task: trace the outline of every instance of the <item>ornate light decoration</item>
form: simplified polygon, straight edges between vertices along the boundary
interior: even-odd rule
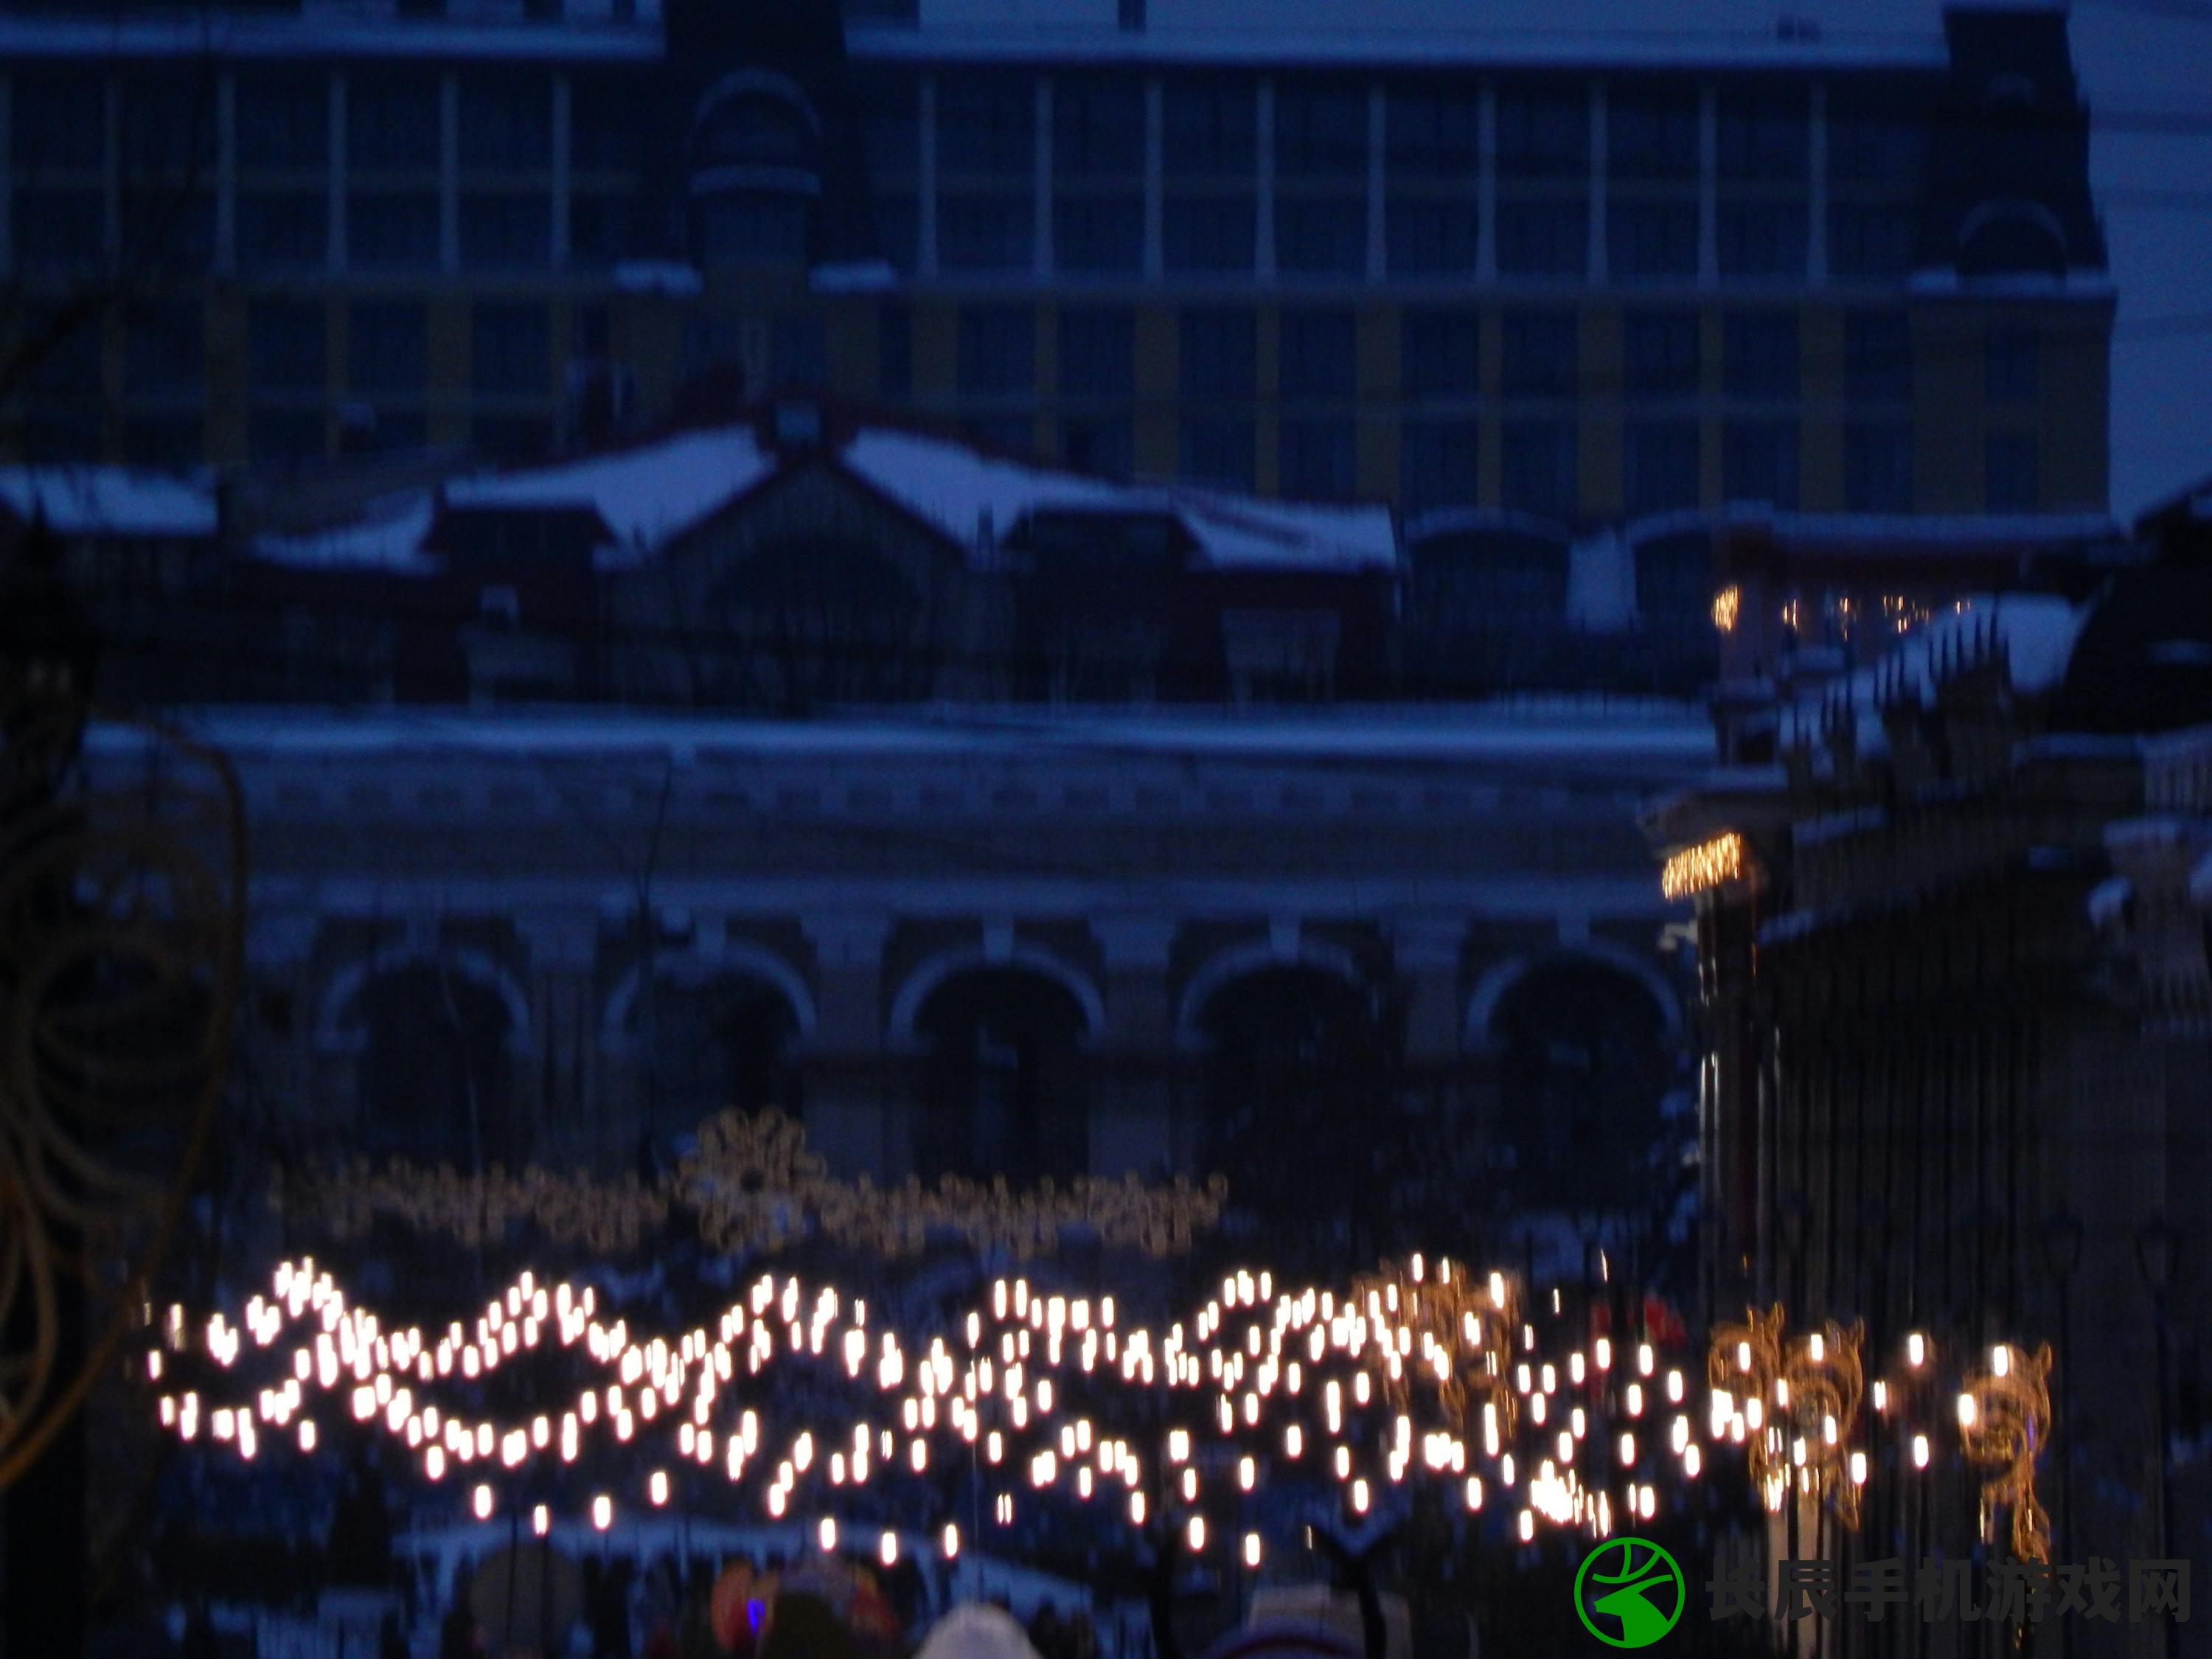
[[[1781,1334],[1785,1316],[1781,1304],[1776,1303],[1765,1315],[1747,1308],[1744,1322],[1717,1324],[1711,1334],[1707,1364],[1708,1384],[1712,1392],[1712,1431],[1715,1437],[1746,1446],[1749,1474],[1771,1509],[1778,1509],[1786,1480],[1782,1463],[1782,1431],[1767,1415],[1782,1370]]]
[[[1849,1529],[1857,1529],[1866,1462],[1857,1452],[1858,1419],[1864,1390],[1862,1322],[1845,1328],[1831,1321],[1821,1330],[1784,1340],[1785,1311],[1778,1303],[1763,1315],[1747,1309],[1746,1322],[1715,1327],[1706,1364],[1713,1400],[1712,1433],[1746,1444],[1751,1474],[1771,1510],[1778,1510],[1793,1480],[1808,1495],[1819,1495]]]
[[[1665,860],[1662,872],[1662,895],[1669,901],[1694,896],[1742,877],[1748,867],[1743,836],[1731,830],[1674,853]]]
[[[425,1483],[465,1483],[471,1512],[485,1522],[558,1472],[619,1480],[627,1503],[664,1506],[688,1490],[744,1487],[771,1522],[819,1516],[830,1539],[843,1494],[889,1476],[903,1480],[956,1457],[989,1486],[1000,1525],[1034,1492],[1119,1508],[1139,1530],[1176,1510],[1197,1521],[1206,1490],[1253,1492],[1273,1468],[1333,1486],[1354,1517],[1411,1484],[1447,1490],[1472,1513],[1501,1501],[1524,1541],[1541,1522],[1598,1536],[1656,1512],[1660,1480],[1698,1471],[1682,1374],[1641,1344],[1618,1417],[1608,1391],[1583,1386],[1615,1361],[1608,1340],[1539,1352],[1534,1326],[1517,1322],[1507,1281],[1438,1264],[1431,1279],[1415,1261],[1406,1271],[1386,1267],[1344,1295],[1239,1270],[1204,1304],[1164,1328],[1132,1323],[1109,1297],[1062,1296],[1006,1277],[933,1334],[901,1333],[837,1287],[763,1273],[735,1301],[689,1328],[653,1335],[600,1309],[595,1289],[522,1274],[475,1315],[433,1329],[386,1322],[351,1302],[330,1271],[313,1261],[284,1262],[232,1319],[168,1308],[145,1363],[159,1423],[178,1437],[251,1462],[266,1451],[316,1451],[334,1419],[399,1443]],[[1526,1395],[1512,1435],[1468,1420],[1477,1401]],[[520,1407],[496,1384],[510,1368],[527,1371]],[[589,1500],[595,1525],[608,1526],[615,1498],[604,1489]],[[1142,1430],[1131,1429],[1130,1397],[1146,1401]],[[805,1381],[784,1391],[772,1376],[792,1370]]]
[[[1980,1528],[1986,1538],[1996,1508],[2001,1505],[2010,1513],[2009,1536],[2013,1555],[2021,1561],[2049,1562],[2051,1522],[2035,1492],[2035,1466],[2051,1434],[2051,1408],[2049,1378],[2054,1356],[2047,1342],[2030,1353],[2002,1343],[1992,1348],[1990,1364],[1966,1375],[1957,1402],[1962,1450],[1972,1462],[1996,1471],[1983,1480],[1979,1509]]]
[[[1384,1398],[1395,1412],[1409,1413],[1421,1396],[1433,1400],[1443,1420],[1464,1435],[1480,1433],[1494,1455],[1497,1443],[1512,1440],[1518,1424],[1518,1400],[1510,1382],[1513,1332],[1519,1322],[1519,1297],[1512,1280],[1499,1272],[1482,1277],[1446,1258],[1431,1275],[1418,1255],[1407,1265],[1354,1280],[1352,1297],[1376,1325],[1403,1328],[1410,1336],[1409,1352],[1386,1355],[1382,1380]]]
[[[166,728],[122,720],[106,726],[102,740],[143,745],[145,781],[134,789],[94,789],[77,763],[89,712],[64,682],[0,674],[0,1489],[27,1470],[112,1364],[130,1328],[143,1319],[150,1283],[170,1244],[212,1127],[241,975],[246,884],[244,813],[236,778],[222,756]],[[64,1348],[65,1304],[81,1297],[87,1334],[81,1353]]]
[[[1089,1177],[1021,1190],[947,1177],[931,1188],[913,1179],[894,1188],[836,1179],[806,1145],[803,1127],[778,1111],[750,1115],[730,1110],[701,1124],[696,1147],[673,1172],[650,1185],[630,1175],[613,1181],[532,1166],[513,1173],[497,1166],[479,1177],[444,1166],[357,1163],[335,1177],[311,1182],[295,1206],[320,1217],[339,1239],[360,1237],[380,1214],[471,1246],[499,1241],[516,1222],[532,1224],[554,1241],[604,1251],[634,1249],[681,1206],[696,1215],[702,1241],[721,1254],[779,1250],[810,1235],[890,1259],[918,1253],[931,1237],[958,1236],[974,1249],[1004,1249],[1020,1260],[1051,1252],[1066,1232],[1091,1231],[1107,1247],[1137,1249],[1155,1258],[1188,1252],[1196,1235],[1218,1221],[1227,1185],[1218,1176],[1201,1188],[1183,1178],[1165,1185]]]

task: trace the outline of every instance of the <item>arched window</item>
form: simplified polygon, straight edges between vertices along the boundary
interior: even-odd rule
[[[1523,1208],[1615,1212],[1641,1207],[1654,1197],[1650,1160],[1660,1134],[1660,1109],[1673,1077],[1675,1057],[1664,1010],[1648,985],[1620,969],[1597,960],[1568,957],[1537,963],[1507,988],[1491,1013],[1486,1035],[1498,1057],[1498,1115],[1495,1148],[1509,1192]]]
[[[645,1065],[643,1109],[647,1129],[654,1135],[681,1133],[726,1108],[752,1113],[773,1108],[797,1116],[803,1109],[798,1056],[799,1030],[797,1015],[782,988],[744,973],[703,973],[671,965],[639,987],[624,1024],[625,1034],[635,1040]]]
[[[1288,963],[1258,969],[1220,986],[1197,1012],[1205,1046],[1206,1133],[1200,1170],[1228,1177],[1231,1203],[1252,1224],[1294,1226],[1323,1258],[1341,1260],[1343,1249],[1372,1244],[1379,1185],[1376,1150],[1390,1098],[1386,1034],[1366,991],[1338,974],[1311,964]]]
[[[924,1048],[921,1111],[915,1136],[915,1168],[925,1181],[951,1174],[981,1179],[1001,1176],[1017,1187],[1048,1176],[1064,1181],[1089,1169],[1089,1113],[1080,1047],[1088,1026],[1084,1009],[1068,989],[1046,975],[1019,968],[988,967],[956,973],[934,988],[916,1013],[914,1029]]]
[[[799,264],[808,257],[814,205],[821,192],[819,118],[799,90],[781,76],[744,71],[720,82],[702,100],[693,125],[690,151],[690,182],[696,246],[701,263],[712,266],[759,263]]]
[[[1963,278],[2030,276],[2063,278],[2068,267],[2067,243],[2063,226],[2049,209],[2030,200],[1987,202],[1968,215],[1960,227],[1957,269]]]
[[[512,1023],[507,1002],[496,988],[443,961],[416,961],[392,968],[368,979],[355,998],[350,1021],[363,1031],[357,1079],[362,1143],[378,1152],[422,1161],[451,1161],[464,1168],[521,1161],[529,1152],[526,1117],[515,1097],[509,1049]]]
[[[924,635],[927,614],[922,596],[901,569],[866,544],[831,536],[807,536],[773,544],[736,565],[714,589],[708,604],[718,630],[705,677],[728,702],[798,710],[821,703],[900,702],[927,696],[933,681]]]

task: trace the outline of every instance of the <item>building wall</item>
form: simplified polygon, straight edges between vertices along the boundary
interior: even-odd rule
[[[874,294],[823,293],[793,253],[714,265],[697,295],[641,294],[617,263],[670,254],[665,181],[635,131],[661,86],[658,65],[532,62],[526,51],[509,62],[212,64],[198,97],[214,128],[199,171],[153,168],[129,134],[150,82],[106,61],[15,66],[12,266],[43,289],[136,246],[163,191],[190,189],[209,244],[204,259],[169,236],[160,249],[184,356],[155,365],[120,315],[15,416],[13,441],[27,453],[105,453],[232,464],[357,443],[468,442],[512,454],[548,441],[564,422],[563,375],[599,337],[635,381],[637,418],[677,412],[681,382],[723,361],[748,391],[799,376],[940,418],[1010,447],[1066,459],[1070,417],[1115,429],[1094,463],[1163,477],[1230,467],[1265,493],[1395,498],[1406,507],[1520,504],[1568,520],[1773,492],[1810,511],[2096,507],[2105,500],[2105,360],[2112,302],[2100,279],[1932,294],[1910,281],[1927,130],[1859,108],[1935,103],[1946,82],[1928,71],[1787,73],[1741,80],[1687,71],[1547,82],[1470,66],[1418,78],[1401,71],[1176,73],[860,61],[854,73],[890,288]],[[1249,319],[1254,356],[1211,401],[1252,434],[1229,458],[1206,446],[1174,351],[1184,313],[1224,308]],[[1059,313],[1083,306],[1130,316],[1135,357],[1128,383],[1092,396],[1058,362]],[[1285,312],[1350,311],[1356,357],[1342,389],[1285,392]],[[963,383],[962,336],[1003,312],[1031,316],[1030,402],[1021,390]],[[1212,173],[1193,173],[1178,100],[1207,89],[1268,120]],[[1680,389],[1655,390],[1628,356],[1636,321],[1666,312],[1698,335],[1698,363]],[[1730,319],[1796,314],[1799,339],[1755,384],[1730,367]],[[352,341],[364,305],[422,307],[422,372]],[[321,364],[303,332],[281,374],[252,363],[253,316],[303,305],[323,314]],[[1535,377],[1498,374],[1523,313],[1559,313],[1572,344]],[[1455,385],[1413,313],[1458,315],[1477,331],[1472,384]],[[1902,319],[1911,362],[1888,382],[1855,343],[1865,317]],[[101,118],[77,131],[34,132],[49,77]],[[1142,132],[1083,139],[1068,110],[1118,97]],[[1991,355],[2022,329],[2033,362],[1991,403]],[[421,143],[392,136],[410,95],[434,115]],[[1638,139],[1645,106],[1674,112],[1675,139]],[[1566,422],[1569,477],[1551,478],[1549,422]],[[375,435],[346,438],[344,405],[374,404]],[[1401,380],[1407,353],[1443,376],[1416,392]],[[1199,246],[1249,219],[1249,247]],[[1761,444],[1784,460],[1731,459]]]
[[[1269,974],[1303,974],[1389,1013],[1397,1076],[1444,1152],[1430,1174],[1475,1184],[1494,1175],[1485,1148],[1505,1139],[1494,1071],[1526,974],[1582,971],[1624,997],[1656,1042],[1680,1031],[1680,999],[1657,941],[1662,915],[1625,800],[1638,786],[1680,779],[1698,764],[1694,727],[1654,744],[1649,726],[1590,721],[1443,744],[1413,738],[1419,766],[1322,742],[1212,753],[1200,769],[1171,732],[1102,745],[1072,721],[1053,743],[952,737],[925,729],[556,720],[428,739],[404,722],[365,750],[307,714],[263,714],[223,738],[241,770],[257,853],[250,965],[259,1015],[250,1042],[307,1144],[359,1145],[430,1129],[374,1121],[374,998],[412,972],[487,1012],[505,1085],[501,1156],[623,1164],[647,1128],[661,1135],[730,1104],[793,1106],[836,1169],[895,1180],[917,1169],[939,990],[975,974],[1042,984],[1081,1014],[1073,1078],[1087,1100],[1087,1166],[1101,1174],[1204,1169],[1215,1000]],[[792,1011],[800,1098],[763,1102],[652,1097],[654,1043],[635,1025],[644,983],[764,985]]]

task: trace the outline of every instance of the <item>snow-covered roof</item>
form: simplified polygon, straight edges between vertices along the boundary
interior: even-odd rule
[[[1703,0],[1673,20],[1625,22],[1619,0],[1492,0],[1443,6],[1431,0],[1148,0],[1144,28],[1121,28],[1117,0],[919,0],[917,24],[854,17],[848,39],[855,58],[990,60],[1438,64],[1635,69],[1717,65],[1783,70],[1936,69],[1947,61],[1939,0],[1856,0],[1852,6],[1778,7],[1770,0]],[[564,0],[559,18],[532,18],[521,0],[452,0],[444,18],[400,16],[396,0],[307,0],[286,13],[188,6],[128,15],[13,15],[0,20],[0,57],[149,58],[153,57],[501,58],[547,61],[652,61],[665,52],[659,0]]]
[[[213,490],[204,481],[112,465],[88,465],[0,467],[0,506],[27,521],[42,512],[50,528],[69,535],[197,538],[214,536],[218,517]]]
[[[1692,767],[1712,757],[1711,723],[1695,704],[1626,703],[1589,698],[1531,707],[1512,702],[1461,707],[1357,707],[1330,710],[1109,708],[1041,711],[971,709],[941,717],[912,711],[860,712],[803,721],[614,709],[469,711],[226,706],[178,713],[184,725],[232,753],[349,755],[445,750],[492,754],[615,754],[641,750],[688,758],[707,753],[803,756],[1105,753],[1272,761],[1316,758],[1432,764],[1468,760],[1636,760]],[[100,726],[93,735],[94,749],[119,752],[140,740],[130,726]]]
[[[532,508],[590,507],[605,521],[618,548],[633,553],[651,552],[758,483],[776,467],[775,457],[763,453],[749,427],[728,427],[687,433],[630,449],[549,465],[455,479],[447,485],[446,501],[455,508]]]
[[[254,555],[270,562],[291,567],[337,569],[371,569],[411,574],[427,574],[435,568],[434,562],[421,550],[434,519],[434,499],[428,489],[402,493],[374,502],[360,517],[330,528],[302,533],[259,536],[253,542]]]
[[[1389,568],[1397,555],[1391,514],[1383,507],[1334,507],[1264,501],[1190,487],[1131,487],[991,457],[951,441],[882,428],[863,428],[845,446],[842,459],[848,468],[961,544],[986,554],[1024,520],[1048,512],[1157,512],[1177,518],[1195,541],[1206,562],[1218,568],[1294,567],[1312,569]]]
[[[1669,21],[1626,19],[1617,0],[1487,0],[1480,4],[1438,5],[1435,0],[1277,0],[1256,9],[1247,0],[1149,0],[1142,30],[1121,29],[1114,0],[919,0],[919,26],[878,26],[858,21],[849,36],[856,57],[1066,57],[1145,60],[1410,63],[1471,61],[1502,64],[1644,67],[1715,63],[1771,67],[1939,66],[1946,61],[1939,0],[1863,0],[1850,7],[1778,8],[1769,0],[1705,0]]]
[[[2196,866],[2191,873],[2188,885],[2189,896],[2192,903],[2200,906],[2212,905],[2212,856],[2208,856]]]
[[[1387,507],[1319,507],[1255,500],[1197,489],[1133,487],[994,458],[958,442],[885,428],[861,428],[833,453],[845,468],[981,561],[990,561],[1006,537],[1026,520],[1042,512],[1158,513],[1176,518],[1189,532],[1206,562],[1218,568],[1388,569],[1396,554],[1394,523]],[[611,560],[628,561],[648,556],[811,450],[783,456],[762,447],[750,425],[686,432],[629,448],[556,463],[452,478],[444,486],[443,504],[457,509],[591,509],[607,525]],[[438,495],[427,489],[386,500],[364,519],[313,534],[262,537],[255,544],[259,556],[283,564],[419,571],[434,568],[422,549],[440,507]]]
[[[664,55],[657,0],[642,0],[637,19],[620,19],[603,0],[568,0],[569,12],[558,21],[526,20],[519,5],[503,13],[473,5],[447,19],[398,16],[390,0],[309,1],[301,12],[282,13],[179,5],[175,11],[119,16],[109,7],[89,15],[0,15],[0,58],[46,58],[89,60],[200,57],[261,58],[490,58],[549,61],[656,61]]]
[[[990,457],[959,443],[889,429],[866,428],[855,433],[841,454],[846,467],[964,547],[988,544],[1002,538],[1012,526],[1042,507],[1107,510],[1124,504],[1127,493],[1112,485]]]
[[[1849,698],[1861,752],[1879,752],[1886,742],[1880,711],[1886,702],[1905,697],[1924,704],[1934,701],[1940,679],[1953,662],[1979,660],[1984,650],[2002,653],[2013,690],[2037,696],[2055,690],[2063,679],[2087,610],[2051,595],[2009,593],[1966,599],[1958,611],[1933,619],[1870,666],[1856,671],[1843,685],[1798,701],[1784,710],[1780,739],[1786,745],[1808,737],[1818,739],[1825,711],[1838,696]]]

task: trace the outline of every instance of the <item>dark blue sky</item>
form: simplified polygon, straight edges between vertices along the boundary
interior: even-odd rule
[[[2111,123],[2093,127],[2093,177],[2103,208],[2120,300],[2120,328],[2113,349],[2112,487],[2114,509],[2124,517],[2212,472],[2212,4],[2203,0],[2101,0],[2072,8],[2072,38],[2094,118],[2109,112]],[[2201,131],[2150,134],[2127,129],[2129,118],[2146,113],[2178,114],[2201,124]],[[2195,318],[2194,329],[2144,328],[2161,319]],[[2144,192],[2166,193],[2160,202],[2144,200]]]

